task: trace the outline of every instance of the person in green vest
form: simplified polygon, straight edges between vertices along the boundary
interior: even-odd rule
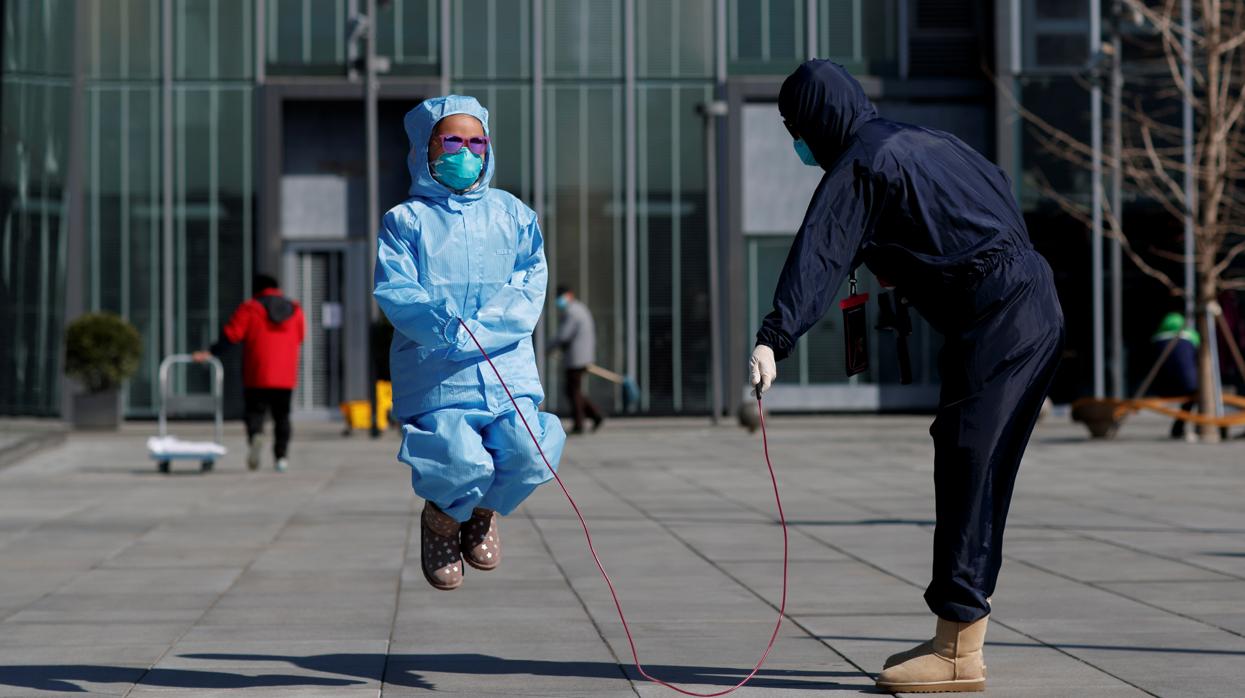
[[[1175,344],[1166,357],[1150,389],[1150,394],[1160,397],[1196,396],[1198,388],[1197,354],[1202,340],[1196,329],[1186,323],[1185,316],[1177,312],[1171,312],[1164,316],[1156,332],[1151,338],[1151,348],[1156,361],[1163,354],[1169,343],[1175,340]],[[1185,439],[1186,427],[1184,420],[1176,419],[1171,428],[1171,439]],[[1192,411],[1196,406],[1196,400],[1188,400],[1180,406],[1183,411]]]

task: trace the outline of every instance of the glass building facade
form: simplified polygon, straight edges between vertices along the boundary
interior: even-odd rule
[[[421,99],[448,91],[474,95],[490,109],[497,165],[494,183],[528,202],[540,214],[554,284],[570,284],[594,312],[598,333],[598,364],[636,376],[644,414],[707,413],[717,402],[725,412],[742,400],[744,361],[817,174],[797,164],[774,104],[783,77],[808,56],[831,57],[856,72],[885,115],[951,130],[991,156],[994,94],[980,67],[991,62],[992,5],[978,0],[392,0],[377,2],[380,211],[402,200],[408,180],[401,115]],[[14,339],[0,344],[0,412],[55,415],[61,412],[60,337],[66,320],[84,311],[108,310],[127,317],[144,335],[143,366],[127,388],[127,414],[150,417],[156,408],[155,379],[160,356],[209,345],[232,309],[247,296],[253,271],[275,272],[308,310],[310,331],[296,406],[305,413],[328,414],[339,400],[365,397],[369,259],[363,92],[350,27],[366,0],[5,0],[3,4],[3,145],[0,155],[3,319]],[[775,406],[793,409],[879,409],[926,406],[933,400],[935,337],[920,327],[914,340],[918,385],[900,389],[886,337],[879,334],[871,373],[843,379],[837,320],[829,318],[800,343]],[[541,354],[550,406],[561,406],[559,360]],[[604,382],[589,386],[597,401],[620,409],[621,395]],[[538,331],[538,347],[557,329],[552,311]],[[715,376],[710,358],[714,337],[721,341],[721,369]],[[704,117],[703,106],[716,101],[728,107],[724,117]],[[720,287],[709,283],[716,263]]]
[[[73,26],[74,2],[63,0],[58,2],[5,4],[2,54],[3,72],[0,82],[0,323],[5,339],[0,341],[0,413],[54,415],[60,412],[61,333],[65,320],[67,229],[66,215],[71,151],[69,142],[74,64],[72,53],[62,50],[60,27]]]

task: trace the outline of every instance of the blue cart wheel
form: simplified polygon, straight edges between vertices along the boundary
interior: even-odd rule
[[[203,460],[201,463],[201,472],[205,472],[204,473],[212,471],[214,466],[214,460]]]
[[[159,473],[167,474],[170,472],[171,466],[170,461],[166,460],[160,460],[157,465]]]

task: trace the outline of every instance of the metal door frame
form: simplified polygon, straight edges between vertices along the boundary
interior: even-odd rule
[[[361,285],[366,269],[366,240],[287,240],[283,246],[282,262],[283,278],[288,288],[298,271],[294,266],[300,253],[340,253],[342,261],[341,299],[342,307],[341,343],[342,365],[340,392],[343,400],[350,399],[352,379],[356,381],[361,374],[365,379],[366,361],[360,362],[359,357],[367,357],[366,333],[369,329],[366,324],[367,299],[349,291]],[[292,405],[292,414],[301,419],[332,419],[338,414],[336,406],[330,405],[323,411],[316,409],[308,410],[299,405]],[[308,322],[310,322],[310,310],[305,310]],[[304,383],[301,373],[298,382]],[[308,336],[312,332],[308,326]]]

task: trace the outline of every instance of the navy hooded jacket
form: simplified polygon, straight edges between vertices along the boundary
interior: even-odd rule
[[[842,66],[827,60],[808,60],[783,82],[778,100],[782,117],[793,126],[826,172],[813,196],[782,271],[774,297],[774,310],[765,317],[756,342],[771,347],[779,360],[788,356],[801,336],[823,316],[847,274],[860,263],[897,286],[935,328],[942,330],[958,315],[971,314],[972,308],[957,308],[946,300],[954,290],[967,287],[993,267],[999,258],[1019,249],[1031,247],[1023,219],[1004,172],[956,137],[943,132],[881,119],[859,84]]]

